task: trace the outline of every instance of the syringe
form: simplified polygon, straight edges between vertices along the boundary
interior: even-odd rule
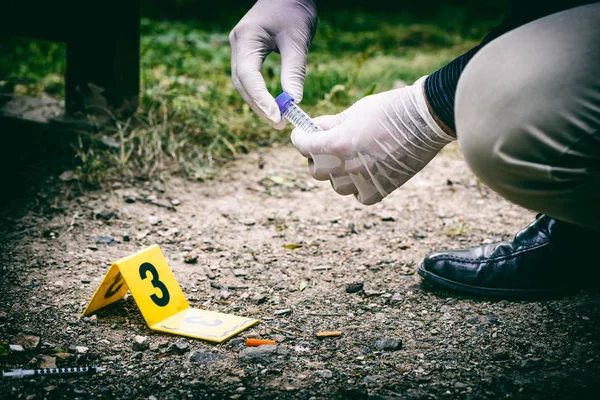
[[[48,376],[65,375],[89,375],[105,371],[105,368],[101,367],[70,367],[66,368],[56,368],[34,369],[16,369],[6,372],[2,371],[2,379],[11,378],[18,379],[26,377]]]

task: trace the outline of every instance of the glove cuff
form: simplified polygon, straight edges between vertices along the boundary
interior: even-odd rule
[[[440,127],[431,114],[428,107],[423,88],[424,83],[427,77],[427,74],[419,79],[414,83],[409,88],[416,110],[422,119],[427,125],[435,136],[437,140],[435,141],[441,141],[447,144],[457,139],[455,137],[448,134]]]

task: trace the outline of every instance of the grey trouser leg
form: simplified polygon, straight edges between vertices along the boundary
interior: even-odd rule
[[[455,106],[458,140],[467,162],[478,177],[492,189],[507,199],[526,208],[569,222],[600,230],[600,2],[557,13],[524,25],[495,39],[478,52],[466,67],[458,83]]]

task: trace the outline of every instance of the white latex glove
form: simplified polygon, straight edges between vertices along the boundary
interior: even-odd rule
[[[447,144],[455,139],[440,128],[429,112],[423,91],[425,76],[410,86],[365,97],[340,114],[317,117],[314,121],[324,130],[315,134],[307,134],[297,129],[292,131],[292,141],[301,154],[309,159],[309,171],[316,180],[331,180],[335,191],[343,195],[355,194],[358,201],[366,205],[377,203],[407,181],[419,171]]]
[[[273,97],[268,91],[260,71],[265,58],[270,52],[280,52],[282,61],[281,82],[282,88],[292,96],[297,104],[301,101],[306,70],[306,62],[308,50],[317,26],[317,14],[316,5],[313,0],[258,0],[255,4],[234,28],[230,34],[232,82],[237,91],[256,113],[264,120],[277,129],[283,129],[286,123],[281,117],[279,109]]]

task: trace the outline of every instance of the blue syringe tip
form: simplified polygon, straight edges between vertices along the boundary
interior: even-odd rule
[[[294,102],[294,100],[291,95],[290,95],[286,92],[282,92],[282,93],[278,95],[275,99],[280,111],[282,114],[286,111],[290,104]]]

